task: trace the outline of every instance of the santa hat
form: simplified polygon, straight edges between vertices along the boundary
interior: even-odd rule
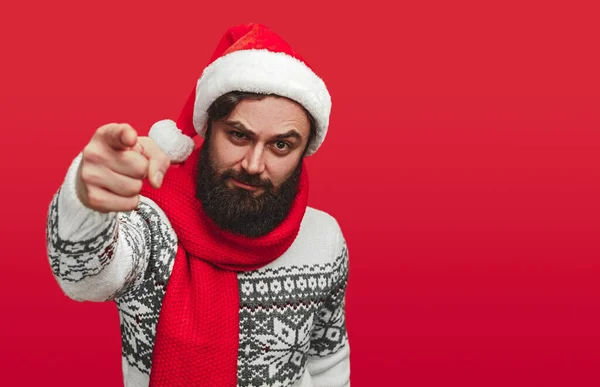
[[[184,106],[176,123],[171,120],[162,120],[152,126],[149,135],[170,158],[174,163],[184,162],[196,147],[192,137],[197,134],[204,137],[208,115],[207,110],[214,101],[224,94],[234,91],[251,92],[263,94],[274,94],[291,99],[304,107],[312,116],[316,124],[316,134],[308,146],[306,155],[314,154],[323,142],[327,132],[331,107],[331,98],[324,82],[299,55],[280,37],[264,25],[256,24],[245,24],[232,27],[225,33]]]

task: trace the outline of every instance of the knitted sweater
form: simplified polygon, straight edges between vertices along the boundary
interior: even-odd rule
[[[348,274],[348,250],[341,230],[335,218],[308,206],[297,237],[286,253],[258,270],[237,273],[240,300],[239,321],[239,347],[237,365],[237,386],[350,386],[349,346],[345,323],[345,296]],[[150,199],[142,196],[138,207],[134,211],[103,214],[84,207],[75,193],[75,178],[81,158],[81,153],[69,167],[65,180],[54,196],[49,207],[47,226],[47,247],[50,264],[57,282],[68,297],[80,301],[115,301],[119,313],[122,342],[122,368],[125,387],[148,387],[157,322],[177,251],[177,236],[164,212]]]

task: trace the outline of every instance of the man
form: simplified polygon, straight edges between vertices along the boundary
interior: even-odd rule
[[[169,120],[159,121],[151,129],[148,137],[140,137],[128,124],[110,124],[100,127],[68,170],[65,180],[50,204],[47,232],[48,255],[53,272],[63,291],[74,300],[116,301],[121,321],[124,386],[349,386],[349,346],[345,326],[345,295],[348,272],[348,254],[344,237],[335,219],[321,211],[307,207],[308,177],[304,159],[318,150],[327,132],[331,102],[325,84],[282,39],[260,24],[235,26],[227,31],[185,105],[176,124]],[[198,133],[205,139],[197,150],[192,136]]]

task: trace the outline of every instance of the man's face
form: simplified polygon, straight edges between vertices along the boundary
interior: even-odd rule
[[[258,236],[269,232],[281,222],[288,213],[296,193],[301,167],[301,160],[308,141],[310,130],[310,123],[303,108],[296,103],[284,98],[266,97],[260,100],[242,100],[234,109],[229,116],[212,124],[210,135],[206,140],[201,153],[197,186],[197,196],[201,199],[205,212],[220,226],[236,233],[251,236]]]

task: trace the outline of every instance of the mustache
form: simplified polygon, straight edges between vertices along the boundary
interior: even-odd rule
[[[239,171],[239,172],[232,169],[228,169],[221,174],[221,177],[223,181],[229,178],[233,178],[238,181],[245,184],[253,186],[260,187],[264,188],[268,190],[273,190],[274,186],[270,179],[263,179],[258,175],[253,175],[248,173],[244,170]]]

